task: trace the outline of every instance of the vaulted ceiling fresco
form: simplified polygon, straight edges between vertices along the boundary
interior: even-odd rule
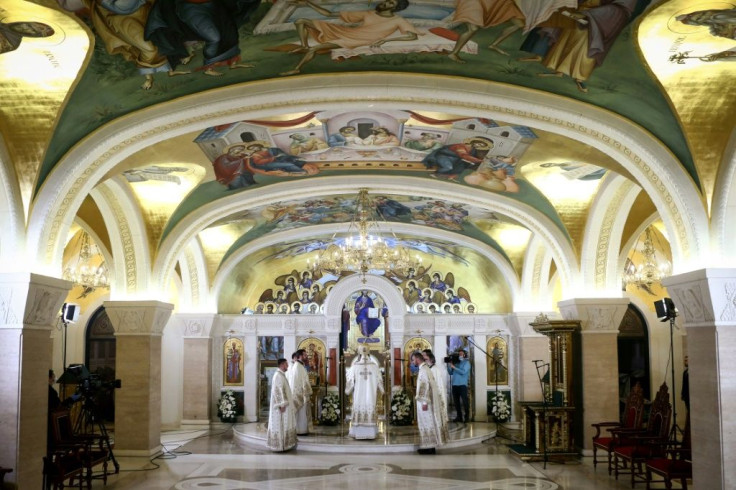
[[[132,213],[142,224],[148,265],[163,259],[181,283],[198,267],[217,290],[219,311],[232,313],[256,302],[278,276],[300,270],[351,219],[357,186],[366,186],[384,218],[403,242],[441,273],[464,271],[470,289],[494,291],[494,298],[472,299],[482,311],[511,310],[513,291],[532,280],[558,295],[560,277],[570,272],[560,261],[583,262],[590,226],[602,220],[600,196],[627,203],[617,255],[636,248],[643,228],[658,220],[662,209],[624,158],[635,151],[620,144],[622,134],[641,131],[649,146],[632,157],[646,173],[648,155],[666,155],[709,212],[721,165],[736,118],[736,96],[732,70],[736,52],[736,5],[696,0],[534,1],[412,0],[408,2],[211,0],[206,2],[53,0],[6,0],[0,8],[0,127],[5,145],[0,157],[13,171],[25,213],[29,215],[83,148],[94,160],[80,180],[104,167],[104,173],[81,198],[67,241],[71,244],[80,226],[91,233],[111,261],[125,262],[113,253],[121,214]],[[452,109],[439,101],[447,88],[493,94],[501,102],[458,101]],[[291,97],[327,87],[336,95],[308,104],[292,103]],[[609,120],[608,134],[585,127],[583,115]],[[392,84],[418,86],[413,96],[391,97]],[[362,82],[380,89],[385,80],[386,94],[365,94],[349,88]],[[660,253],[670,256],[666,225],[659,225]],[[474,9],[485,3],[495,6],[481,22]],[[558,117],[555,110],[581,115],[580,122]],[[243,109],[237,100],[255,95],[257,100]],[[555,243],[537,249],[539,239]]]

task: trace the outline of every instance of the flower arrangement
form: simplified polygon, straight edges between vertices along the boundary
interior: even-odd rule
[[[393,425],[410,425],[412,421],[411,406],[411,399],[404,389],[396,392],[392,395],[391,406],[390,423]]]
[[[217,413],[222,422],[235,422],[237,413],[236,412],[237,404],[235,396],[232,390],[227,390],[221,394],[221,396],[218,402],[218,411]]]
[[[320,415],[320,420],[323,425],[336,425],[340,419],[340,411],[339,398],[337,394],[333,392],[328,392],[322,400]]]
[[[509,420],[511,412],[511,408],[506,393],[502,391],[496,391],[491,401],[492,403],[492,408],[491,412],[496,422],[505,422]]]

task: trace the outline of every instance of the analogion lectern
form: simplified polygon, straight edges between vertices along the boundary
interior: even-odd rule
[[[576,379],[573,368],[575,361],[576,351],[579,347],[578,337],[580,329],[580,322],[576,320],[548,320],[546,316],[541,315],[530,324],[535,331],[549,337],[550,363],[537,364],[537,369],[540,376],[540,383],[544,401],[521,401],[523,434],[525,444],[511,446],[511,450],[524,460],[545,460],[552,458],[558,459],[578,456],[574,443],[574,433],[575,405],[579,400],[579,389],[574,389],[581,384]]]

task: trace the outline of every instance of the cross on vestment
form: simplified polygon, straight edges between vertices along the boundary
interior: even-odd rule
[[[359,375],[364,379],[368,379],[368,377],[372,375],[372,372],[369,370],[365,368],[359,372]]]

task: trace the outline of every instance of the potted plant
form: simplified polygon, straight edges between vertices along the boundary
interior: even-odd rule
[[[509,401],[505,392],[497,390],[492,399],[492,408],[491,413],[496,423],[503,423],[508,421],[511,413]]]
[[[321,404],[320,419],[321,424],[326,425],[337,425],[340,420],[340,409],[339,398],[337,394],[333,392],[328,392],[324,397]]]
[[[221,394],[221,396],[218,402],[218,416],[223,423],[235,423],[237,412],[236,414],[237,404],[236,399],[232,390],[227,390]]]
[[[412,411],[411,409],[412,403],[411,399],[404,389],[396,392],[392,395],[390,421],[391,425],[400,426],[412,424]]]

